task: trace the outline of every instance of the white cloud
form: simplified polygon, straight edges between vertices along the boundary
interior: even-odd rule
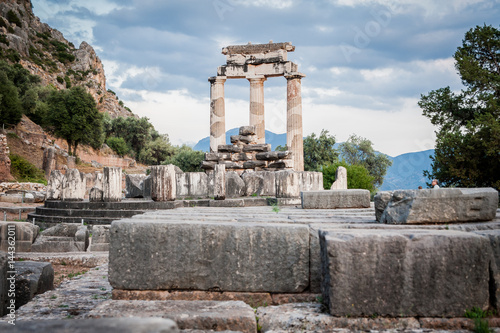
[[[233,5],[234,6],[241,5],[246,6],[265,7],[269,7],[273,8],[282,9],[290,7],[294,4],[294,0],[256,0],[252,1],[242,0],[227,0],[229,4]]]

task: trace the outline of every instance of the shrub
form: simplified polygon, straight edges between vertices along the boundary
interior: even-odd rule
[[[122,156],[126,155],[129,151],[129,147],[127,145],[125,140],[121,137],[110,137],[106,140],[106,144],[114,151],[119,155]]]
[[[11,164],[11,174],[15,177],[17,181],[22,182],[31,182],[42,183],[47,185],[47,181],[45,178],[44,172],[19,155],[14,154],[10,154]]]
[[[67,89],[71,88],[71,80],[69,76],[65,76],[64,80],[66,83],[66,88],[69,88]]]
[[[368,171],[365,167],[358,165],[350,165],[343,161],[332,164],[323,166],[322,169],[324,185],[324,189],[330,189],[331,185],[335,180],[335,174],[338,167],[341,166],[345,167],[347,170],[347,180],[349,189],[367,189],[373,194],[376,190],[373,184],[374,177],[370,176]]]
[[[6,44],[8,47],[10,43],[9,41],[6,37],[6,35],[0,34],[0,43]]]
[[[19,54],[16,50],[12,49],[8,49],[7,51],[6,49],[6,53],[5,57],[10,61],[14,63],[18,63],[21,59],[21,58]]]
[[[22,25],[21,21],[17,15],[13,10],[9,10],[7,14],[7,18],[9,22],[15,24],[20,27],[22,27]]]
[[[63,84],[64,83],[64,79],[62,77],[58,76],[57,77],[57,81],[61,84]]]

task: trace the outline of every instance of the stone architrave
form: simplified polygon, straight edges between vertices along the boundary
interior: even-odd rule
[[[153,166],[151,168],[151,196],[154,201],[174,201],[176,198],[176,174],[174,165],[167,165]]]
[[[50,175],[49,181],[48,182],[46,196],[46,200],[61,200],[62,198],[63,189],[63,185],[65,177],[59,170],[53,170]]]
[[[250,83],[250,126],[253,126],[255,128],[255,132],[257,136],[257,144],[265,144],[265,125],[264,102],[264,81],[266,80],[265,76],[256,76],[254,77],[247,77]]]
[[[224,88],[225,77],[221,76],[217,76],[209,78],[210,86],[210,152],[218,152],[218,146],[226,144],[225,131],[225,111]]]
[[[78,169],[68,169],[65,176],[63,180],[62,199],[64,201],[82,201],[85,196],[85,192],[86,188],[83,176]]]
[[[294,171],[304,171],[303,142],[302,113],[301,81],[301,79],[306,75],[299,73],[291,73],[284,76],[287,80],[287,147],[292,153],[292,158],[294,162]]]
[[[347,170],[345,167],[339,166],[336,171],[336,179],[334,183],[332,184],[330,189],[333,190],[337,189],[338,190],[345,190],[348,188],[347,185]]]
[[[103,174],[104,175],[103,180],[103,201],[108,202],[116,202],[121,201],[122,197],[122,169],[119,167],[104,167]]]
[[[214,186],[213,184],[214,192],[214,199],[217,200],[225,200],[226,196],[226,176],[225,165],[221,164],[219,164],[215,166],[214,173]]]
[[[394,191],[378,221],[381,223],[396,224],[448,223],[490,221],[495,218],[498,205],[499,194],[494,188],[441,188],[439,189],[405,190]],[[384,198],[380,195],[375,203],[375,207],[381,207],[380,201]]]

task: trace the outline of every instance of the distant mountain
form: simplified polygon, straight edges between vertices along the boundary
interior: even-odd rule
[[[393,162],[392,166],[389,168],[385,177],[384,182],[380,189],[384,191],[388,190],[405,189],[417,189],[419,185],[425,188],[427,179],[423,175],[423,171],[431,169],[431,161],[430,156],[434,154],[434,149],[429,150],[403,154],[393,158],[391,158]]]
[[[388,169],[383,184],[380,189],[382,191],[401,189],[417,189],[419,185],[425,188],[427,179],[423,175],[423,170],[431,170],[431,160],[429,156],[434,155],[434,149],[424,151],[404,154],[394,157],[388,156],[393,162],[392,166]],[[286,143],[286,133],[280,134],[276,134],[266,130],[266,143],[270,143],[273,151],[279,145],[284,146]],[[198,142],[193,148],[195,150],[209,151],[210,147],[209,136]],[[230,136],[239,134],[239,128],[234,128],[226,132],[226,143],[230,145]],[[339,142],[333,147],[338,148]]]
[[[272,132],[266,130],[265,133],[266,139],[266,143],[270,143],[273,151],[278,145],[282,145],[282,146],[286,145],[286,133],[280,134],[276,134]],[[193,148],[195,150],[200,150],[205,152],[209,152],[210,148],[210,141],[209,137],[205,137],[198,142]],[[239,128],[234,128],[226,131],[226,144],[231,144],[230,140],[230,136],[239,134]]]

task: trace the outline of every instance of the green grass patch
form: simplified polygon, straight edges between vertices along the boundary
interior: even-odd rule
[[[22,182],[27,182],[42,183],[47,185],[47,181],[45,178],[44,172],[19,155],[14,154],[10,154],[11,164],[11,174],[15,177],[17,181]]]

